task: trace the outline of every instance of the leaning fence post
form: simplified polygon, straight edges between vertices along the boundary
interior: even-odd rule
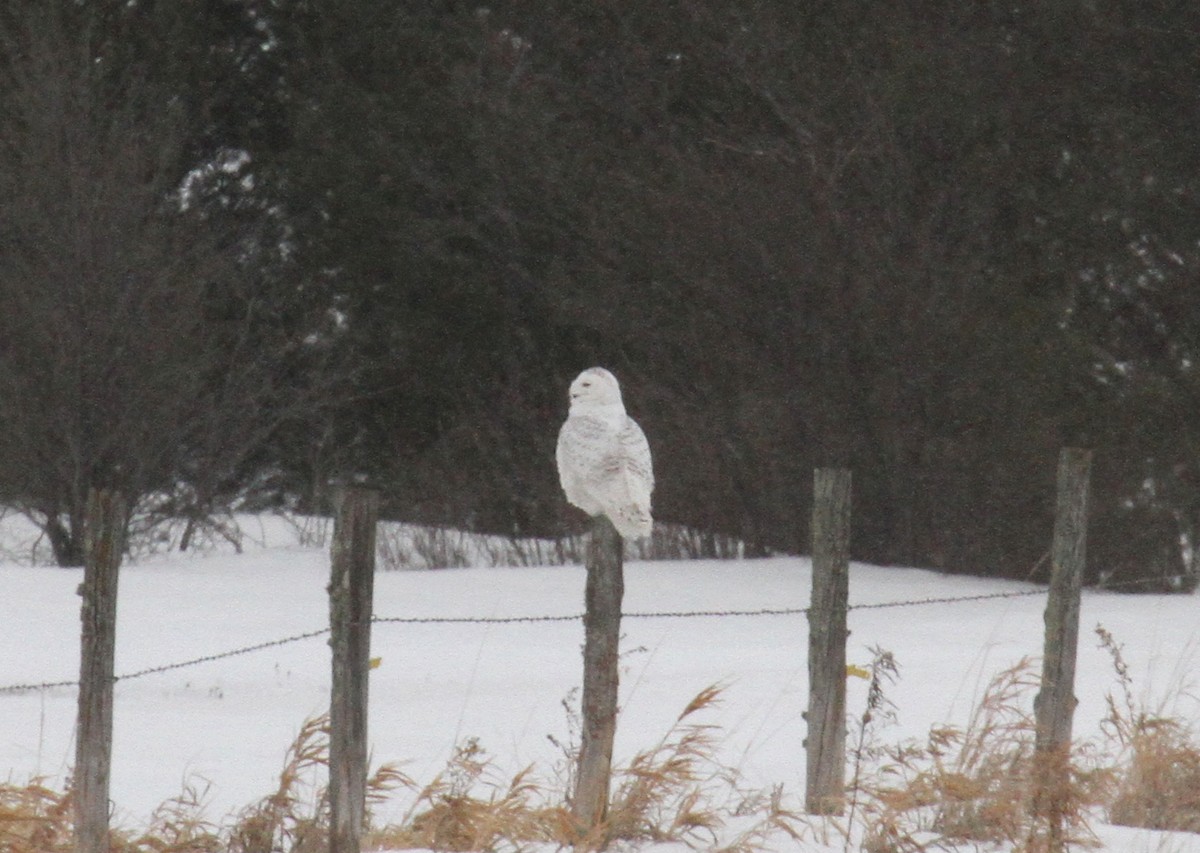
[[[330,772],[330,853],[359,853],[365,816],[367,765],[367,705],[378,495],[365,489],[346,488],[338,500],[331,551],[331,577],[329,588],[331,621],[332,677],[329,760]]]
[[[623,542],[608,517],[595,516],[586,554],[585,631],[581,747],[572,810],[580,830],[586,832],[600,824],[607,814],[613,745],[617,711],[620,620],[623,594]]]
[[[1035,815],[1048,819],[1050,850],[1064,850],[1063,824],[1068,790],[1073,713],[1076,703],[1074,688],[1081,590],[1085,556],[1089,478],[1092,453],[1088,450],[1066,448],[1060,454],[1057,476],[1056,516],[1052,549],[1052,570],[1048,600],[1045,613],[1045,641],[1040,691],[1035,699],[1036,734],[1035,743],[1036,786],[1033,803]]]
[[[851,492],[851,472],[843,469],[817,469],[814,473],[814,502],[812,518],[812,590],[808,616],[810,626],[808,654],[809,687],[806,747],[806,812],[817,815],[840,814],[843,806],[845,775],[846,645]]]
[[[82,597],[81,671],[78,704],[74,782],[75,849],[77,853],[109,853],[109,788],[113,723],[113,698],[116,610],[119,569],[124,546],[125,504],[119,492],[93,490],[89,493],[85,526],[85,572],[79,593]]]

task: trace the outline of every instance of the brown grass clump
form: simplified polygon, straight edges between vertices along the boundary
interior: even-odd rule
[[[761,791],[745,786],[737,771],[717,761],[718,730],[700,718],[720,702],[721,687],[711,686],[696,694],[659,742],[635,755],[626,766],[614,768],[611,803],[605,819],[597,828],[581,828],[574,822],[569,803],[577,746],[563,745],[565,761],[544,784],[529,767],[511,776],[500,773],[476,740],[467,740],[433,781],[422,789],[392,766],[381,767],[368,781],[368,806],[378,806],[402,787],[415,792],[415,802],[397,825],[365,830],[364,849],[426,848],[439,851],[510,851],[545,844],[581,850],[598,850],[623,843],[676,842],[698,850],[744,853],[761,850],[782,836],[803,844],[818,829],[787,807],[782,785]],[[329,719],[324,716],[306,721],[289,747],[276,789],[218,826],[203,818],[207,789],[192,785],[157,809],[141,833],[113,829],[110,853],[313,853],[326,850],[329,842],[328,763]],[[68,853],[74,847],[71,792],[56,792],[36,781],[24,786],[0,785],[0,850],[4,853]],[[575,719],[570,742],[576,743],[579,723]]]
[[[508,779],[501,778],[477,740],[472,738],[456,749],[447,766],[433,781],[421,789],[414,804],[400,824],[371,833],[368,841],[371,846],[403,848],[424,847],[441,851],[484,851],[504,848],[511,849],[533,842],[562,842],[570,836],[569,814],[564,808],[543,804],[546,793],[532,778],[532,768],[527,768]]]
[[[1153,713],[1135,703],[1132,691],[1132,680],[1120,646],[1109,632],[1100,625],[1095,629],[1102,648],[1109,652],[1121,691],[1121,703],[1111,693],[1107,696],[1108,714],[1104,721],[1105,731],[1117,742],[1121,756],[1119,780],[1108,810],[1110,820],[1116,824],[1162,830],[1200,832],[1200,744],[1192,727],[1161,712]]]
[[[718,703],[720,687],[708,687],[690,701],[669,731],[652,747],[635,755],[627,766],[614,769],[611,803],[605,820],[592,829],[576,827],[570,808],[571,770],[578,756],[576,746],[564,746],[564,764],[554,784],[539,783],[529,767],[509,779],[499,774],[478,742],[472,739],[458,748],[444,771],[418,794],[416,803],[401,823],[370,834],[371,846],[400,848],[425,847],[438,851],[517,850],[538,842],[584,850],[600,850],[618,842],[679,842],[698,849],[745,853],[761,849],[765,840],[779,833],[799,839],[795,823],[800,818],[784,808],[782,789],[755,793],[743,789],[734,770],[721,766],[715,759],[716,729],[693,718]],[[739,827],[721,843],[717,831],[736,821]]]
[[[563,769],[550,785],[539,782],[529,767],[510,777],[500,773],[477,741],[471,738],[458,748],[443,772],[422,789],[393,767],[384,765],[368,781],[368,805],[379,805],[401,787],[416,791],[416,801],[399,824],[365,832],[365,848],[428,848],[440,851],[521,850],[537,843],[596,850],[618,842],[675,841],[696,849],[749,853],[780,833],[798,840],[800,817],[786,810],[781,787],[762,792],[744,789],[735,771],[716,762],[716,729],[696,719],[719,702],[720,688],[710,686],[695,696],[659,743],[635,756],[626,767],[614,769],[612,802],[605,822],[588,832],[575,825],[569,806],[570,770]],[[329,810],[327,786],[329,720],[326,716],[305,721],[289,749],[275,790],[218,827],[203,818],[205,790],[192,785],[156,810],[144,832],[112,831],[111,853],[314,853],[328,848]],[[37,781],[25,786],[0,785],[0,851],[7,853],[67,853],[74,848],[71,794],[55,792]],[[577,758],[577,749],[567,748],[568,769]],[[723,842],[718,840],[718,830],[729,830]]]
[[[704,806],[706,787],[718,780],[719,772],[712,759],[715,748],[713,726],[691,721],[692,716],[718,703],[720,690],[717,686],[710,686],[699,693],[685,708],[666,735],[654,746],[635,755],[628,766],[617,771],[609,810],[601,830],[606,840],[657,841],[693,839],[702,834],[706,840],[715,840],[715,831],[721,823],[717,815]]]
[[[932,728],[926,745],[906,744],[888,748],[888,758],[863,785],[867,795],[864,848],[871,853],[907,853],[956,842],[1007,843],[1022,851],[1047,850],[1051,845],[1047,825],[1033,814],[1035,782],[1034,720],[1028,709],[1038,686],[1030,661],[1024,660],[993,678],[964,730],[946,726]],[[1095,841],[1085,821],[1086,809],[1103,801],[1110,775],[1102,769],[1083,769],[1094,764],[1090,753],[1082,750],[1073,754],[1067,768],[1067,791],[1057,792],[1063,818],[1063,841],[1074,846],[1091,846]]]
[[[328,849],[328,791],[317,780],[325,778],[328,765],[328,716],[305,721],[291,746],[276,790],[238,815],[231,827],[222,828],[203,818],[205,791],[189,783],[181,794],[155,809],[144,832],[136,833],[114,827],[110,835],[110,853],[311,853]],[[26,786],[0,785],[0,850],[4,853],[67,853],[74,850],[74,830],[71,792],[53,792],[37,779]],[[376,803],[398,787],[413,784],[393,767],[385,764],[370,777],[367,788],[368,800]]]
[[[328,766],[328,716],[324,715],[304,722],[289,750],[276,790],[241,812],[229,834],[229,853],[272,853],[283,850],[293,853],[313,853],[328,846],[328,804],[325,791],[311,780],[319,768]]]
[[[204,798],[207,789],[202,790],[191,784],[186,784],[181,794],[158,807],[152,815],[148,828],[131,845],[127,853],[146,851],[158,853],[222,853],[225,849],[221,837],[220,828],[203,818]]]
[[[71,799],[68,794],[54,791],[44,786],[43,780],[35,779],[25,786],[6,784],[0,785],[0,850],[16,853],[52,853],[73,849]]]
[[[719,705],[722,688],[716,684],[701,690],[686,706],[666,734],[655,745],[636,754],[627,766],[614,769],[612,798],[604,822],[575,842],[577,849],[602,849],[616,842],[677,842],[695,849],[742,853],[761,849],[766,841],[779,833],[800,841],[801,817],[785,807],[782,786],[764,792],[746,789],[736,769],[723,766],[716,759],[718,728],[696,721],[694,716]],[[721,830],[729,829],[735,822],[741,827],[729,837],[721,838]]]
[[[0,851],[7,853],[67,853],[74,850],[73,800],[70,791],[56,792],[46,787],[41,780],[35,780],[24,786],[0,784]],[[111,831],[110,853],[219,853],[223,848],[216,828],[202,819],[202,798],[197,789],[189,786],[177,797],[165,803],[156,810],[146,831],[137,835],[118,829]]]
[[[1115,797],[1109,809],[1109,818],[1115,824],[1165,830],[1200,832],[1200,751],[1190,732],[1176,720],[1146,720],[1131,747],[1131,755]]]
[[[327,779],[329,734],[328,714],[305,721],[288,751],[277,789],[241,813],[227,835],[226,849],[231,853],[314,853],[328,849],[329,813],[328,789],[317,780]],[[398,787],[412,787],[413,783],[393,765],[384,765],[367,779],[368,804],[380,802]]]

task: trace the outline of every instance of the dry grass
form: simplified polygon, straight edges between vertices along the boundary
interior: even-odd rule
[[[610,806],[604,822],[591,833],[586,846],[597,847],[615,841],[676,841],[715,844],[722,821],[713,796],[716,790],[733,781],[715,761],[715,728],[693,720],[693,716],[719,703],[720,687],[709,686],[690,701],[665,736],[654,746],[635,755],[628,765],[616,772]]]
[[[693,848],[744,853],[761,849],[765,840],[780,833],[799,839],[798,816],[785,809],[782,789],[754,792],[744,789],[735,771],[716,762],[716,729],[695,719],[719,702],[720,688],[713,686],[701,691],[684,709],[658,744],[635,755],[628,765],[614,769],[612,801],[604,821],[592,829],[575,825],[568,798],[578,748],[561,744],[565,759],[551,783],[539,781],[530,767],[508,779],[499,773],[478,743],[471,739],[458,749],[444,772],[419,792],[415,805],[399,824],[374,832],[369,840],[373,846],[400,848],[425,847],[439,851],[519,850],[539,842],[583,850],[599,850],[621,842],[679,842]],[[738,826],[723,841],[718,831],[735,822]]]
[[[577,849],[603,849],[615,843],[677,842],[693,849],[743,853],[762,849],[766,842],[781,835],[800,841],[806,828],[803,817],[786,807],[782,785],[765,791],[746,787],[737,770],[721,764],[717,759],[720,730],[695,718],[720,704],[722,687],[713,684],[699,692],[686,706],[657,744],[636,754],[626,766],[615,768],[611,802],[604,822],[575,840]]]
[[[132,845],[132,850],[162,853],[220,853],[226,849],[219,827],[203,818],[205,791],[188,784],[180,795],[168,801],[156,809],[145,832],[141,833]]]
[[[283,850],[293,853],[310,853],[327,848],[328,806],[326,792],[314,779],[317,770],[328,766],[328,716],[322,716],[305,722],[289,750],[276,790],[241,812],[229,833],[228,846],[230,853],[272,853]]]
[[[1040,851],[1053,847],[1047,822],[1034,815],[1035,770],[1034,723],[1030,710],[1038,684],[1027,659],[993,678],[965,728],[934,727],[925,744],[908,744],[887,748],[888,756],[862,784],[866,794],[864,848],[872,853],[896,853],[925,850],[961,842],[1007,843],[1019,851]],[[1088,809],[1103,802],[1111,780],[1111,772],[1097,765],[1091,752],[1080,749],[1070,757],[1065,790],[1054,791],[1063,815],[1063,841],[1076,848],[1095,844],[1085,818]]]
[[[369,805],[378,805],[400,788],[416,792],[412,807],[398,824],[367,831],[366,845],[376,848],[428,848],[441,851],[520,850],[539,843],[595,850],[620,842],[677,841],[697,849],[749,853],[779,833],[799,839],[799,817],[786,809],[782,790],[748,791],[734,771],[716,762],[716,730],[697,718],[719,702],[720,688],[710,686],[689,702],[662,740],[614,771],[612,803],[604,823],[591,829],[576,826],[568,802],[570,767],[576,757],[574,748],[567,747],[569,761],[546,784],[529,767],[510,777],[501,774],[475,739],[464,742],[435,780],[421,788],[390,765],[377,770],[368,783]],[[145,831],[136,835],[118,830],[112,834],[112,853],[314,853],[328,848],[328,717],[306,721],[289,749],[275,790],[218,827],[204,819],[204,791],[191,787],[156,811]],[[35,782],[25,786],[0,786],[0,849],[8,853],[58,853],[73,850],[71,798]],[[719,843],[719,830],[731,826],[728,838]]]
[[[40,780],[33,780],[27,786],[0,785],[0,849],[14,853],[51,853],[72,848],[71,802],[68,794],[56,792],[45,787]]]
[[[324,715],[305,722],[289,749],[276,790],[240,813],[232,826],[226,833],[226,844],[220,849],[235,853],[311,853],[328,850],[329,808],[328,791],[323,782],[328,776],[329,717]],[[395,789],[416,787],[394,764],[384,764],[368,778],[366,787],[368,806],[386,800]]]
[[[374,848],[428,848],[441,851],[467,851],[513,849],[535,842],[562,842],[570,837],[570,818],[565,808],[545,804],[548,793],[534,779],[530,767],[507,779],[497,773],[491,761],[475,739],[470,739],[457,748],[448,765],[433,781],[420,790],[412,807],[400,823],[371,833],[367,842]]]
[[[720,773],[712,758],[715,751],[713,726],[693,721],[694,715],[719,703],[720,688],[712,686],[700,692],[684,709],[666,735],[654,746],[635,755],[630,764],[617,772],[611,802],[602,831],[602,837],[609,840],[658,841],[695,839],[698,835],[713,840],[720,821],[715,811],[705,807],[706,788],[715,782]]]
[[[853,733],[853,744],[850,750],[851,777],[847,793],[848,811],[847,824],[854,826],[864,805],[864,779],[870,765],[888,757],[888,752],[879,746],[878,734],[881,727],[895,721],[897,710],[886,694],[886,687],[899,678],[899,666],[891,652],[876,647],[871,649],[872,661],[865,673],[858,667],[847,668],[847,676],[866,677],[869,682],[866,704],[856,723]],[[844,837],[846,850],[850,850],[851,836],[847,830]]]
[[[36,780],[25,786],[0,785],[0,849],[6,853],[67,853],[74,850],[73,804],[70,792],[55,792]],[[179,796],[165,803],[156,810],[147,829],[138,834],[117,830],[112,833],[110,853],[217,853],[226,849],[217,829],[202,818],[202,794],[190,786]]]
[[[396,824],[367,830],[367,848],[426,848],[439,851],[520,851],[541,845],[582,850],[629,849],[650,843],[674,842],[693,849],[746,853],[788,840],[798,845],[842,839],[846,848],[878,853],[921,853],[963,845],[1004,844],[1021,853],[1051,850],[1057,841],[1033,799],[1040,763],[1034,749],[1033,697],[1039,686],[1028,659],[995,676],[964,727],[935,726],[923,743],[885,744],[881,731],[897,713],[886,694],[899,669],[889,653],[875,649],[866,706],[851,733],[847,816],[837,820],[811,819],[792,810],[781,787],[755,791],[718,759],[720,731],[704,720],[721,702],[721,687],[707,687],[689,702],[660,740],[614,770],[611,803],[604,822],[592,829],[575,825],[569,803],[578,751],[578,711],[566,699],[569,735],[561,761],[545,779],[530,766],[513,775],[501,772],[476,740],[466,740],[434,780],[422,788],[390,765],[378,769],[368,782],[369,808],[391,800],[403,788],[413,803]],[[1105,807],[1110,822],[1153,829],[1200,832],[1200,746],[1190,725],[1161,712],[1151,713],[1134,702],[1131,678],[1118,643],[1099,627],[1100,644],[1111,653],[1119,690],[1109,695],[1103,755],[1094,744],[1077,745],[1066,758],[1066,787],[1052,791],[1062,808],[1065,843],[1075,850],[1094,843],[1086,818]],[[312,853],[328,847],[328,717],[306,721],[290,747],[275,790],[220,825],[204,819],[205,790],[191,787],[156,810],[143,832],[113,831],[112,853]],[[73,848],[71,792],[55,792],[36,779],[27,785],[0,785],[0,851],[7,853],[65,853]]]
[[[1110,693],[1107,698],[1108,712],[1104,722],[1106,733],[1116,742],[1119,755],[1119,780],[1108,808],[1111,823],[1152,829],[1200,832],[1200,748],[1194,728],[1186,722],[1168,716],[1161,710],[1151,712],[1134,700],[1132,680],[1120,646],[1108,631],[1099,625],[1096,630],[1101,645],[1110,655],[1117,677],[1120,699]]]

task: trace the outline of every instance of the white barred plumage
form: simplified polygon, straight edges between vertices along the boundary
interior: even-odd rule
[[[654,479],[649,445],[641,428],[625,411],[618,382],[607,369],[596,367],[583,371],[570,386],[570,411],[558,437],[556,457],[561,484],[568,501],[591,515],[606,515],[624,538],[648,536],[652,528],[651,501]]]

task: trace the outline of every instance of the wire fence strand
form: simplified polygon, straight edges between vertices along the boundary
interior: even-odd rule
[[[549,615],[494,617],[374,617],[370,620],[376,624],[426,624],[430,625],[447,624],[510,624],[567,622],[581,620],[583,615],[577,614],[568,615]]]
[[[0,688],[0,694],[16,694],[32,692],[38,692],[64,688],[73,688],[79,686],[79,682],[76,680],[72,681],[62,681],[52,682],[30,683],[8,685]]]
[[[276,640],[268,641],[223,652],[203,656],[184,661],[147,668],[115,676],[114,681],[126,681],[154,674],[161,673],[248,654],[274,647],[278,647],[329,634],[332,629],[324,628],[298,634]]]
[[[332,631],[328,626],[275,640],[262,642],[226,651],[133,671],[114,676],[113,681],[120,682],[245,655],[326,635]],[[561,623],[582,621],[582,614],[476,617],[429,616],[425,617],[372,617],[372,623],[382,624],[433,625]],[[662,619],[752,617],[808,615],[809,607],[779,608],[632,612],[623,614],[623,619]],[[932,597],[882,602],[849,604],[847,610],[871,610],[1030,597],[1047,595],[1047,588],[1032,589],[961,596]],[[35,683],[22,683],[0,686],[0,695],[25,693],[79,687],[78,679]],[[1141,586],[1176,584],[1191,580],[1190,576],[1174,576],[1115,583],[1099,588],[1104,591]]]
[[[969,596],[941,597],[934,597],[874,603],[852,604],[848,606],[847,610],[867,610],[965,602],[975,602],[988,600],[1040,596],[1048,594],[1046,589],[1017,591],[978,594]]]
[[[113,676],[113,682],[120,682],[225,659],[249,654],[274,647],[282,646],[330,633],[330,627],[323,628],[275,640],[263,642],[222,652],[120,674]],[[56,689],[77,687],[81,684],[77,679],[51,682],[16,684],[0,687],[0,694],[15,694]]]

